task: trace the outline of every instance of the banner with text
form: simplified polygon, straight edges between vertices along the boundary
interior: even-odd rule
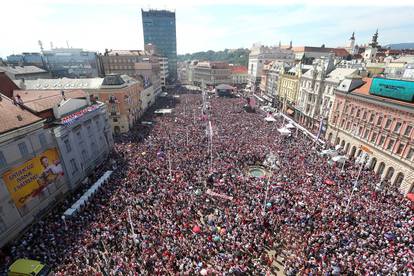
[[[27,161],[23,164],[4,173],[2,177],[11,196],[17,207],[19,208],[23,206],[32,199],[37,197],[49,184],[64,181],[64,173],[59,158],[58,153],[56,148],[45,151],[40,155],[33,158]]]

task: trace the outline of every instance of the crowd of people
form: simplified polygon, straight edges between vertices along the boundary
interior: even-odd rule
[[[347,206],[359,167],[351,162],[345,168],[345,172],[319,155],[314,143],[300,133],[291,137],[281,137],[276,130],[284,123],[278,117],[276,122],[265,122],[263,113],[244,113],[242,98],[211,98],[204,114],[201,94],[176,93],[180,96],[161,100],[156,104],[173,107],[173,113],[161,116],[147,114],[145,120],[154,124],[138,125],[129,133],[117,138],[111,160],[105,168],[113,167],[114,171],[109,182],[79,214],[63,223],[61,209],[57,209],[37,223],[6,252],[5,267],[15,259],[24,257],[39,260],[51,266],[57,275],[271,275],[276,273],[273,258],[268,252],[274,250],[284,258],[284,274],[290,275],[408,275],[414,271],[414,214],[409,202],[393,187],[375,189],[379,179],[372,171],[364,170],[348,207]],[[277,165],[268,176],[259,178],[250,176],[248,172],[249,165],[262,165],[268,154],[276,155]],[[62,208],[72,203],[68,200]]]

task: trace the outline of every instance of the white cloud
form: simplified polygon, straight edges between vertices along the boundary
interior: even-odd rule
[[[0,56],[27,51],[39,51],[38,40],[42,40],[45,48],[49,48],[49,42],[53,40],[54,46],[65,46],[68,39],[70,46],[102,51],[106,48],[119,49],[143,49],[143,39],[140,15],[140,8],[159,8],[176,9],[177,25],[177,45],[179,54],[203,50],[242,47],[249,47],[253,42],[260,41],[267,44],[277,44],[280,39],[285,45],[291,39],[295,45],[306,44],[316,45],[324,43],[333,47],[345,43],[352,31],[356,31],[358,43],[366,43],[377,27],[380,31],[380,42],[402,42],[413,39],[412,34],[405,34],[403,28],[411,24],[414,12],[414,0],[397,0],[389,1],[369,0],[365,1],[355,0],[340,1],[334,0],[282,0],[203,0],[184,1],[160,0],[17,0],[10,1],[6,0],[2,5],[2,18],[2,22],[7,22],[7,27],[0,30],[0,37],[4,38],[0,46]],[[216,8],[228,9],[227,15],[205,12]],[[316,24],[315,28],[303,32],[302,28]],[[254,11],[258,7],[265,7],[263,12]],[[242,12],[232,12],[233,8],[241,8]]]

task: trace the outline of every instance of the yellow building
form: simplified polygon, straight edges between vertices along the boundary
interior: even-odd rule
[[[298,101],[299,89],[299,80],[302,74],[302,67],[300,63],[299,65],[286,72],[283,68],[279,79],[277,96],[279,100],[279,107],[282,111],[287,113],[288,115],[293,116],[295,112],[295,107]]]

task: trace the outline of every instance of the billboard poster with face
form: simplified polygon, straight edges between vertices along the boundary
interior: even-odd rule
[[[62,166],[59,159],[58,153],[56,147],[45,151],[39,155],[27,161],[23,164],[9,170],[2,175],[2,177],[11,196],[17,208],[22,207],[31,200],[35,198],[52,183],[56,183],[64,181],[64,174]]]

